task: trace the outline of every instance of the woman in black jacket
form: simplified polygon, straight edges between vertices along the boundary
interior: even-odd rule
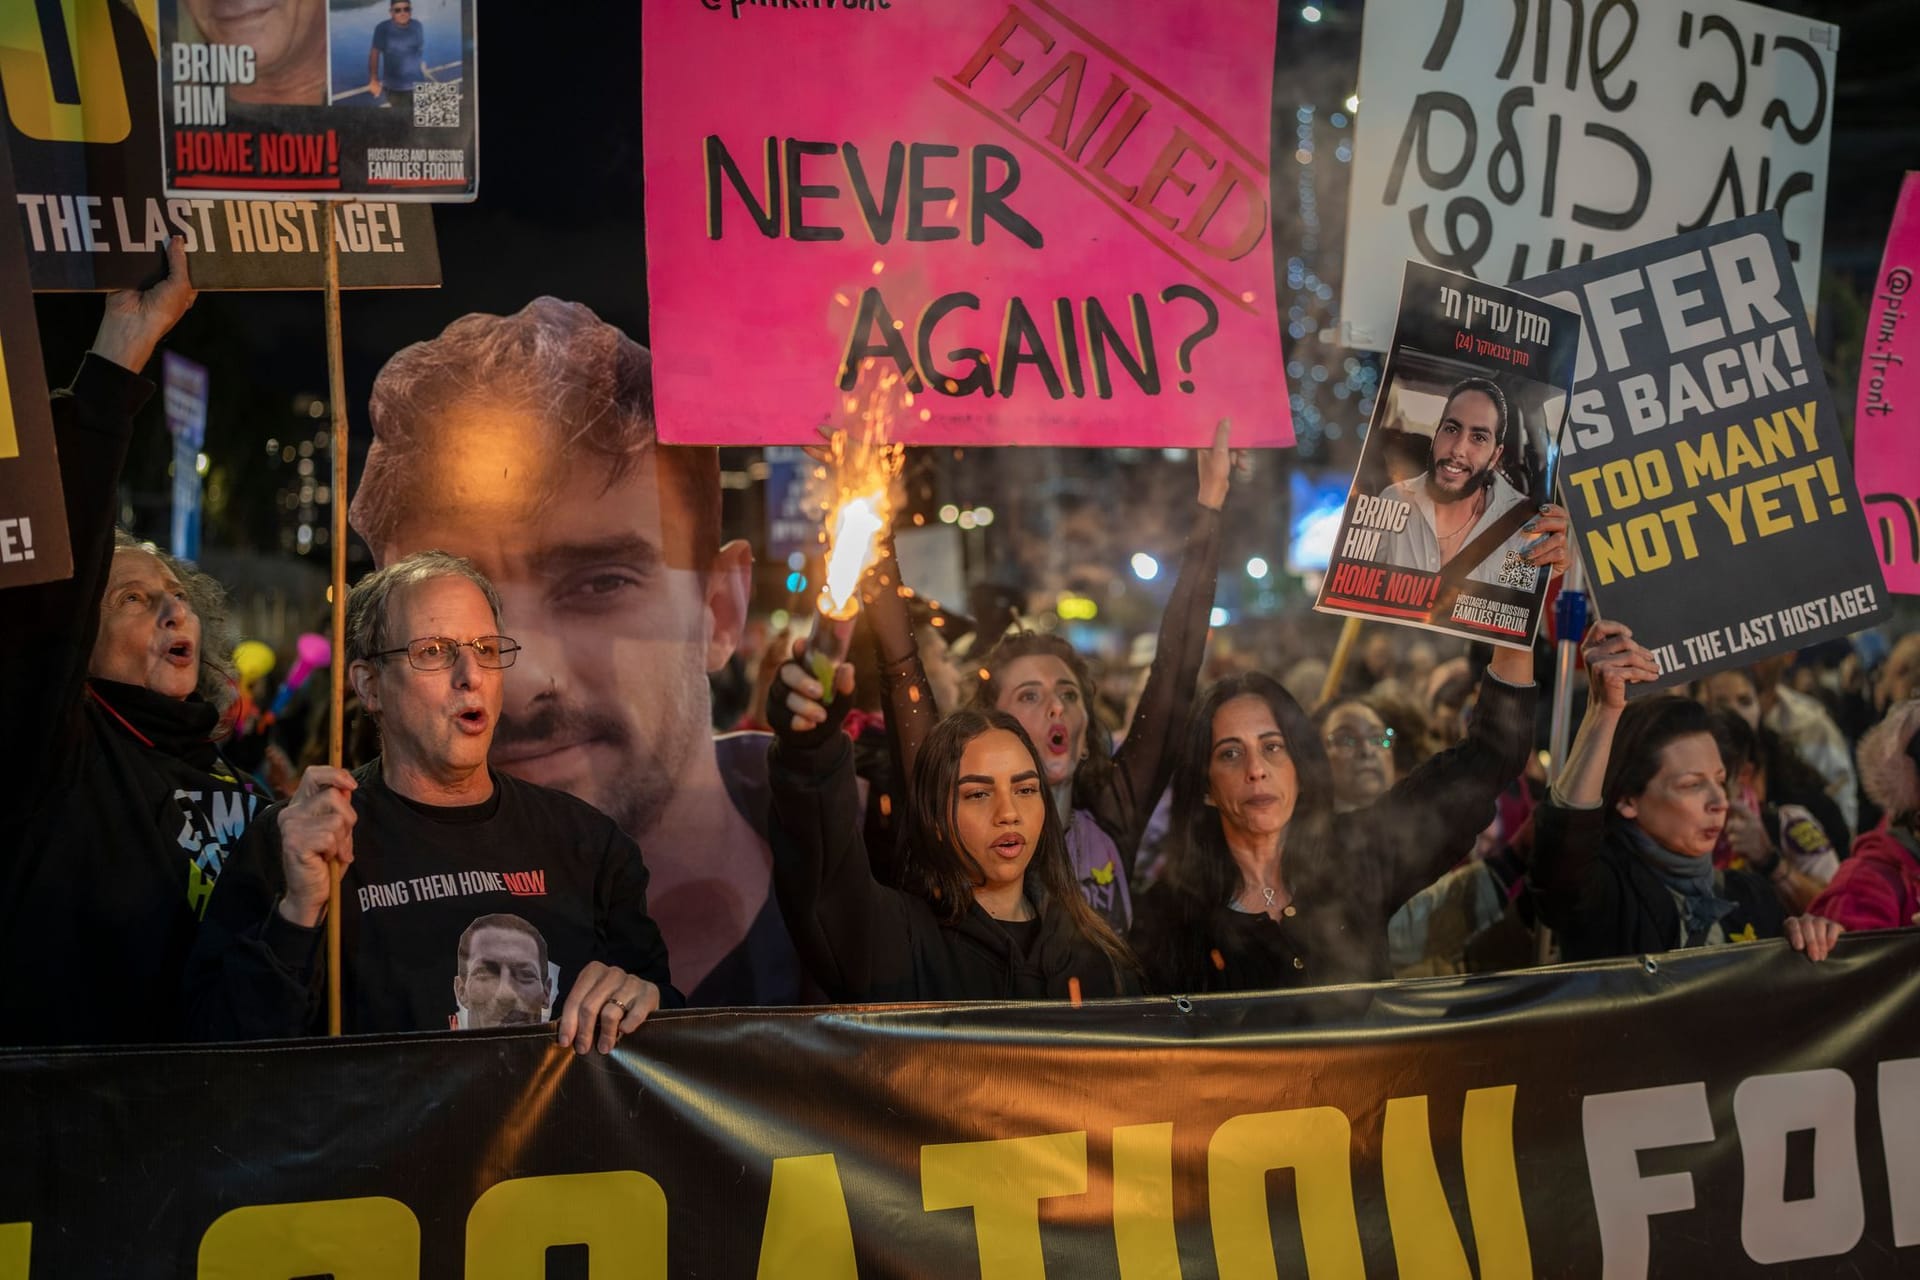
[[[1182,756],[1172,779],[1172,853],[1165,878],[1139,897],[1131,939],[1153,990],[1240,991],[1389,979],[1388,921],[1405,902],[1457,864],[1494,817],[1496,797],[1525,769],[1536,697],[1531,649],[1502,647],[1494,651],[1466,741],[1425,761],[1372,804],[1337,813],[1333,772],[1320,730],[1278,682],[1257,672],[1215,684],[1188,719]],[[1566,512],[1549,504],[1529,524],[1528,562],[1557,576],[1567,564]]]
[[[1745,869],[1715,870],[1712,854],[1728,818],[1727,776],[1707,708],[1679,696],[1651,697],[1627,705],[1626,685],[1658,680],[1658,663],[1621,622],[1595,623],[1583,646],[1590,686],[1587,712],[1546,804],[1536,811],[1534,882],[1543,918],[1557,933],[1564,960],[1587,960],[1781,936],[1816,961],[1825,957],[1842,927],[1812,914],[1787,918],[1766,878]]]
[[[821,706],[822,687],[795,661],[785,665],[768,701],[777,740],[769,750],[775,888],[788,928],[814,980],[837,1002],[1093,997],[1138,994],[1137,968],[1125,945],[1078,893],[1057,814],[1048,800],[1044,764],[1017,720],[1001,711],[960,710],[933,726],[916,756],[904,831],[906,889],[887,888],[875,880],[860,833],[851,742],[840,729],[853,685],[853,668],[841,663],[831,707]]]
[[[1449,869],[1493,818],[1495,798],[1523,770],[1530,743],[1535,695],[1529,651],[1501,649],[1486,674],[1467,741],[1428,760],[1369,807],[1335,813],[1333,775],[1325,747],[1310,718],[1278,682],[1258,672],[1231,677],[1210,689],[1188,722],[1181,762],[1172,782],[1172,853],[1165,877],[1140,896],[1131,939],[1153,990],[1240,991],[1388,979],[1387,921],[1402,904]]]
[[[1011,714],[1019,720],[1044,761],[1046,786],[1058,813],[1078,891],[1113,930],[1125,932],[1132,918],[1131,883],[1142,838],[1174,766],[1171,747],[1195,694],[1208,637],[1222,537],[1221,513],[1234,467],[1227,422],[1220,423],[1211,449],[1197,451],[1198,497],[1180,567],[1160,625],[1148,678],[1119,749],[1093,710],[1095,682],[1087,662],[1062,637],[1022,630],[1010,632],[970,663],[980,677],[972,685],[970,706]],[[894,585],[902,580],[890,549],[872,575],[865,614],[875,631],[887,704],[887,729],[900,755],[896,776],[911,780],[924,737],[947,707],[938,706],[922,671],[905,601]]]

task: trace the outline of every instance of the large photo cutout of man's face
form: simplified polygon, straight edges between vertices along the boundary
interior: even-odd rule
[[[653,442],[649,355],[584,307],[542,298],[512,317],[468,315],[435,339],[399,352],[381,373],[372,399],[377,438],[352,509],[353,523],[383,564],[422,549],[439,548],[471,558],[496,585],[521,652],[506,681],[506,700],[491,759],[505,773],[572,793],[607,813],[654,854],[646,839],[712,750],[707,673],[724,664],[744,620],[746,549],[718,546],[718,479],[712,451],[662,449]]]
[[[571,793],[608,815],[641,846],[650,872],[649,905],[690,994],[716,972],[719,984],[700,994],[702,1003],[790,1003],[799,997],[797,962],[781,928],[753,928],[772,904],[764,793],[765,741],[712,736],[708,674],[727,664],[744,626],[752,554],[743,542],[721,543],[718,450],[660,445],[655,437],[651,353],[582,305],[543,296],[512,315],[470,314],[392,356],[375,381],[370,406],[375,438],[350,508],[350,521],[381,565],[429,548],[470,557],[495,584],[503,601],[502,628],[522,645],[515,664],[505,672],[503,710],[489,759],[500,772]]]
[[[458,1008],[457,1025],[469,1028],[540,1024],[550,1020],[558,975],[550,965],[544,936],[525,919],[508,913],[478,917],[460,936],[452,991]]]

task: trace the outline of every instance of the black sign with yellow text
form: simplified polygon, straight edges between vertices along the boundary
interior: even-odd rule
[[[1601,614],[1627,623],[1660,663],[1665,686],[1868,628],[1888,615],[1888,599],[1840,428],[1777,214],[1742,218],[1529,280],[1516,288],[1582,313],[1587,327],[1563,450],[1561,488]]]
[[[1820,966],[1771,942],[1595,965],[1268,995],[1139,1001],[661,1014],[608,1057],[576,1058],[535,1029],[276,1045],[0,1055],[0,1277],[221,1277],[610,1276],[877,1280],[881,1277],[1429,1277],[1913,1275],[1920,1250],[1920,934],[1847,937]]]

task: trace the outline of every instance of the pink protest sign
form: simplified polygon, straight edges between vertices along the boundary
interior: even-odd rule
[[[1275,302],[1267,170],[1275,15],[1270,0],[1222,0],[1184,7],[1143,0],[1035,0],[937,5],[863,0],[789,8],[741,0],[645,5],[643,105],[649,293],[660,436],[683,444],[809,442],[818,423],[837,420],[871,371],[893,371],[914,402],[895,416],[893,437],[910,443],[1195,446],[1210,441],[1215,420],[1231,417],[1237,446],[1293,442]]]
[[[1865,329],[1855,432],[1856,479],[1875,535],[1875,544],[1889,592],[1920,596],[1920,321],[1911,291],[1915,272],[1920,270],[1920,173],[1907,173],[1901,189]]]

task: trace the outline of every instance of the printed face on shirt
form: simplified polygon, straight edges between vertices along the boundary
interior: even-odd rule
[[[419,637],[447,637],[460,645],[453,667],[435,671],[417,670],[404,652],[366,663],[355,662],[356,687],[367,707],[378,716],[383,756],[390,762],[435,778],[455,778],[483,767],[501,715],[504,670],[481,666],[469,641],[501,632],[484,593],[468,578],[437,577],[398,589],[388,601],[387,634],[395,649]]]
[[[1381,744],[1387,739],[1387,727],[1378,714],[1364,704],[1352,702],[1339,705],[1327,716],[1322,732],[1333,775],[1336,808],[1342,812],[1364,807],[1379,799],[1397,780],[1395,764],[1390,747]]]
[[[1270,705],[1257,695],[1244,694],[1225,701],[1214,714],[1209,769],[1208,802],[1217,808],[1229,835],[1267,836],[1283,831],[1290,821],[1298,796],[1298,782],[1292,756]]]
[[[1012,732],[991,728],[972,739],[963,749],[952,807],[955,840],[965,854],[982,871],[989,889],[1022,882],[1039,841],[1045,820],[1046,790],[1030,753]]]
[[[527,409],[491,405],[449,407],[438,437],[461,442],[461,452],[436,473],[436,489],[374,550],[382,564],[421,549],[440,548],[472,559],[495,585],[522,651],[505,675],[505,711],[493,747],[494,767],[528,781],[568,791],[606,813],[643,844],[700,757],[713,753],[707,673],[725,664],[744,620],[744,577],[751,560],[742,543],[723,547],[707,574],[692,566],[690,518],[652,451],[623,479],[607,486],[604,461],[559,462],[545,502],[524,497],[543,488],[527,463],[529,448],[549,434]]]
[[[1710,857],[1725,825],[1728,806],[1725,771],[1715,740],[1707,733],[1696,733],[1677,738],[1660,748],[1660,769],[1639,795],[1623,799],[1617,804],[1621,815],[1635,822],[1649,837],[1669,851],[1695,857]]]
[[[468,1011],[467,1025],[471,1028],[534,1024],[548,1020],[553,995],[537,937],[526,927],[485,927],[472,931],[465,963],[453,981],[456,1002]]]
[[[1743,671],[1722,671],[1709,676],[1705,682],[1706,704],[1715,709],[1732,712],[1757,731],[1761,721],[1761,710],[1757,693],[1751,678]]]
[[[1087,751],[1086,739],[1090,713],[1079,684],[1067,662],[1050,654],[1029,654],[1013,659],[997,674],[1000,690],[996,707],[1018,719],[1041,754],[1049,788],[1068,782]]]
[[[134,548],[115,551],[101,608],[99,628],[88,668],[90,675],[139,686],[168,697],[184,699],[195,691],[199,676],[201,624],[190,603],[184,586],[155,555]]]
[[[1433,438],[1427,492],[1436,503],[1448,503],[1467,499],[1479,490],[1485,478],[1499,462],[1502,453],[1500,416],[1497,405],[1485,392],[1470,390],[1461,392],[1448,401]]]

